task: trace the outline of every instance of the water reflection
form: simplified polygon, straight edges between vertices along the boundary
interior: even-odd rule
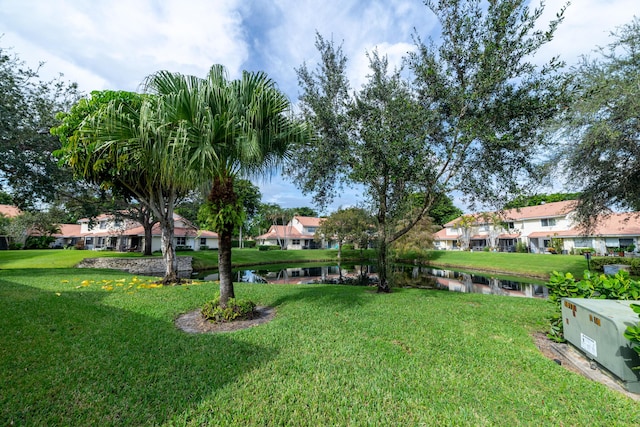
[[[498,295],[511,296],[543,298],[548,297],[548,290],[545,286],[526,282],[526,278],[520,281],[501,279],[493,277],[450,270],[413,266],[415,267],[409,267],[411,280],[418,284],[426,278],[432,280],[435,288],[458,292],[490,294]],[[414,287],[411,284],[406,286]]]
[[[520,280],[506,280],[478,274],[472,274],[458,271],[416,266],[395,266],[393,273],[396,286],[447,290],[457,292],[476,293],[524,297],[545,298],[549,295],[545,286],[528,282],[526,278]],[[314,266],[283,268],[276,268],[265,266],[244,269],[234,270],[235,282],[272,284],[348,283],[359,282],[359,278],[366,277],[369,283],[374,284],[377,277],[375,267],[371,265],[328,266]],[[217,271],[199,275],[203,280],[219,280]]]

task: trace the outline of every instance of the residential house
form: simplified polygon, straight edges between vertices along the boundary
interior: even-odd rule
[[[50,246],[57,249],[59,248],[74,247],[83,239],[81,231],[81,224],[59,224],[60,232],[52,235],[56,239]]]
[[[87,249],[100,250],[141,251],[144,246],[144,229],[142,225],[134,220],[119,218],[113,215],[101,215],[91,220],[87,218],[79,220],[81,238],[80,245]],[[189,248],[195,250],[218,248],[218,237],[216,233],[204,230],[200,230],[188,220],[174,213],[174,245],[178,248]],[[161,251],[161,230],[159,225],[155,224],[152,229],[152,251]]]
[[[481,250],[488,246],[503,251],[514,251],[517,244],[523,244],[531,253],[549,253],[552,247],[559,244],[562,251],[569,252],[586,248],[593,248],[597,254],[607,254],[615,248],[626,248],[632,245],[637,247],[640,240],[640,213],[615,213],[599,218],[593,230],[585,230],[577,225],[575,218],[576,201],[562,201],[496,212],[492,215],[482,214],[472,214],[473,221],[466,222],[460,217],[448,223],[434,235],[434,248],[448,250],[459,249],[468,241],[469,248],[473,250]],[[499,217],[500,221],[492,221],[487,218]]]
[[[272,225],[268,231],[264,234],[256,237],[257,245],[278,245],[285,249],[319,249],[327,246],[325,242],[317,242],[315,239],[315,234],[323,219],[314,217],[294,216],[290,222],[286,225]]]
[[[10,205],[0,204],[0,217],[13,218],[21,214],[22,213],[20,209],[14,206]],[[0,231],[0,250],[7,250],[9,247],[9,237]]]

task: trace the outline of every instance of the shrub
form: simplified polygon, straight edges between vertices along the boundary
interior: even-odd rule
[[[257,243],[255,240],[247,240],[249,241],[244,241],[243,246],[246,248],[255,248]]]
[[[210,249],[209,246],[205,245],[200,245],[199,250],[203,251],[204,250],[208,250]]]
[[[636,325],[631,325],[627,327],[624,333],[625,338],[632,342],[633,350],[637,352],[640,356],[640,322]],[[640,315],[640,305],[636,304],[631,304],[631,308],[636,314]],[[640,369],[640,366],[637,366],[632,369]]]
[[[51,243],[53,243],[56,239],[50,236],[29,236],[26,241],[25,245],[25,249],[48,249]]]
[[[527,247],[527,245],[523,242],[518,241],[516,245],[516,252],[519,253],[526,253],[528,252]]]
[[[219,296],[204,304],[201,310],[202,315],[209,320],[216,323],[228,322],[236,320],[244,320],[253,319],[255,315],[255,310],[256,304],[251,301],[245,300],[240,300],[233,298],[229,299],[226,307],[224,308],[220,306]]]
[[[598,257],[596,258],[592,258],[591,263],[592,268],[598,271],[603,271],[605,265],[618,264],[630,265],[630,273],[635,276],[640,276],[640,258],[611,257]]]
[[[259,251],[266,251],[275,250],[279,250],[281,249],[279,245],[259,245],[258,248]]]
[[[189,246],[177,245],[175,249],[177,251],[175,252],[180,252],[193,251],[193,248]]]
[[[355,248],[354,244],[343,244],[342,246],[342,250],[346,251],[349,250],[354,250]]]
[[[13,243],[9,243],[9,249],[12,250],[18,250],[22,249],[23,245],[20,243],[15,243],[11,242]]]

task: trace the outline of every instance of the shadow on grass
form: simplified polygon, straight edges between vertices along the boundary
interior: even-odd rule
[[[365,296],[366,291],[375,294],[375,287],[368,287],[344,285],[290,285],[295,287],[291,291],[275,300],[272,305],[277,306],[292,303],[303,302],[313,305],[325,307],[332,309],[348,309],[352,307],[364,305],[368,300]]]
[[[0,403],[0,425],[158,425],[174,417],[185,416],[206,397],[274,357],[275,350],[238,341],[227,335],[189,335],[175,329],[172,322],[164,322],[136,313],[103,305],[102,299],[108,294],[99,292],[65,292],[58,294],[0,279]]]

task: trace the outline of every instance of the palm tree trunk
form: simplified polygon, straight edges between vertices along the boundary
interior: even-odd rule
[[[235,298],[233,283],[231,258],[232,252],[232,227],[225,227],[219,234],[218,264],[220,283],[220,307],[226,307],[229,298]]]
[[[174,228],[173,218],[167,218],[160,221],[161,231],[161,247],[165,264],[165,275],[163,279],[163,284],[176,284],[180,282],[177,271],[178,271],[177,259],[174,246],[172,241]]]

